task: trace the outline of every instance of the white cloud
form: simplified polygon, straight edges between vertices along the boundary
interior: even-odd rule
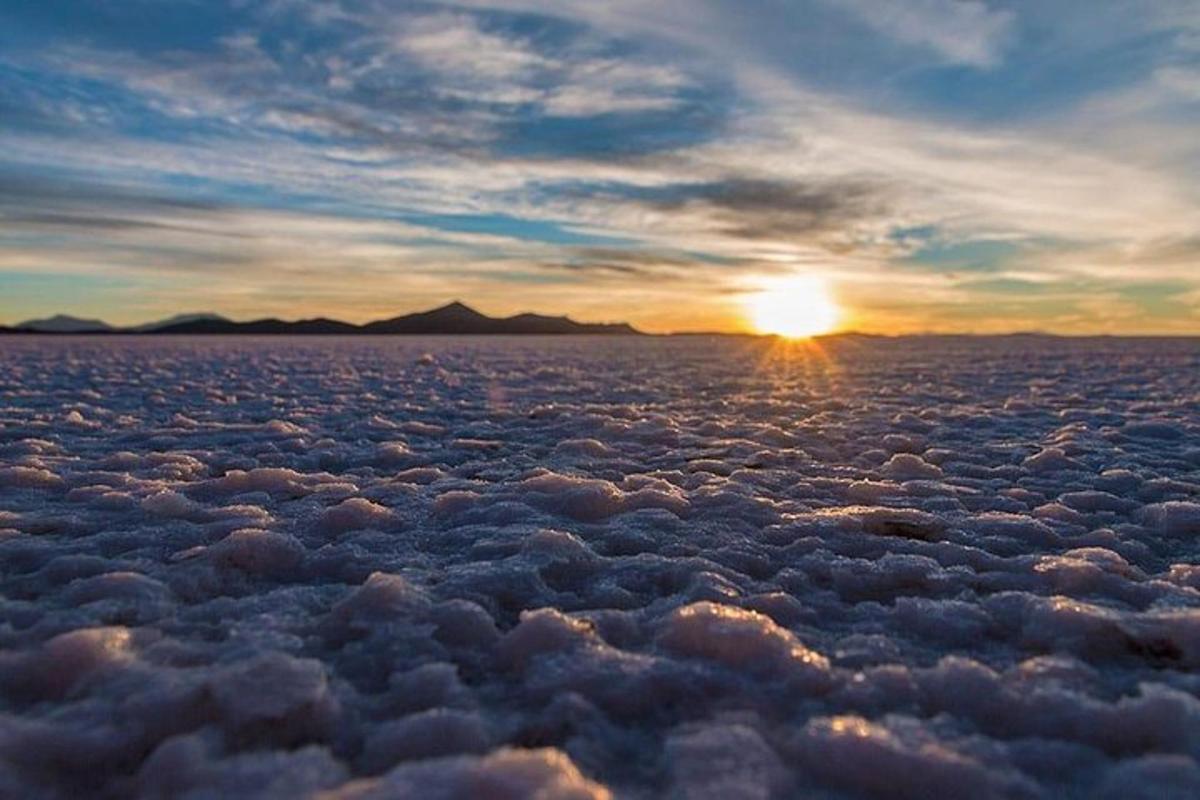
[[[614,113],[628,113],[669,109],[679,104],[677,93],[692,84],[683,71],[673,65],[648,63],[636,59],[605,57],[586,47],[549,51],[518,35],[503,35],[482,29],[476,15],[461,13],[437,13],[420,16],[401,16],[396,22],[395,49],[438,80],[432,91],[444,96],[505,105],[531,104],[554,116],[581,117]],[[402,68],[384,58],[375,58],[375,66],[390,70]]]
[[[464,14],[434,14],[419,17],[404,16],[398,21],[397,46],[424,68],[445,78],[493,83],[519,81],[550,65],[549,61],[520,39],[502,36],[482,30],[472,16]]]
[[[853,13],[869,26],[905,44],[931,49],[950,62],[979,67],[990,67],[1000,62],[1004,48],[1011,36],[1014,16],[1010,11],[995,11],[979,0],[824,0]]]

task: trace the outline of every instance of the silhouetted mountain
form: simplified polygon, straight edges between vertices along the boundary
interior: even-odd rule
[[[374,322],[363,326],[363,332],[375,334],[539,334],[552,335],[575,334],[637,334],[637,330],[626,324],[601,324],[579,323],[565,317],[553,317],[527,313],[505,318],[488,317],[457,301],[432,310]]]
[[[0,333],[93,333],[150,335],[165,334],[208,335],[233,334],[280,335],[326,335],[371,334],[389,335],[526,334],[558,335],[573,334],[640,334],[637,330],[625,323],[600,324],[580,323],[565,316],[549,316],[527,313],[504,318],[489,317],[457,301],[435,309],[374,322],[361,326],[326,318],[291,321],[269,318],[243,322],[232,321],[214,314],[186,314],[157,322],[126,328],[114,328],[98,320],[81,320],[60,315],[47,320],[35,320],[22,324],[22,329],[0,328]]]
[[[217,314],[202,312],[198,313],[179,314],[169,318],[126,328],[122,330],[139,333],[159,331],[165,328],[188,323],[199,322],[228,322],[228,319]]]
[[[352,324],[324,318],[293,321],[286,321],[272,318],[242,322],[237,322],[224,319],[205,319],[189,321],[166,326],[146,332],[152,334],[183,334],[206,335],[220,334],[295,335],[331,335],[361,333],[363,329]]]
[[[460,302],[456,301],[446,305],[424,312],[420,312],[368,323],[362,327],[365,333],[382,334],[408,333],[406,334],[435,333],[450,331],[462,333],[490,333],[492,324],[497,321],[480,313]]]
[[[51,333],[88,333],[114,330],[111,326],[101,320],[89,319],[83,319],[61,314],[49,318],[29,320],[18,324],[16,328],[22,330]]]

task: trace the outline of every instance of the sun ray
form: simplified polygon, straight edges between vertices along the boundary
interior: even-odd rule
[[[811,276],[797,276],[767,284],[746,298],[746,309],[752,325],[757,332],[793,338],[806,338],[832,332],[840,321],[841,312],[825,281]]]

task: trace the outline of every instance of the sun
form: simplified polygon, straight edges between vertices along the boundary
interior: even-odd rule
[[[809,276],[801,276],[773,282],[747,297],[746,308],[751,322],[757,332],[793,338],[805,338],[828,333],[836,327],[841,315],[840,309],[830,293],[827,284],[821,279]]]

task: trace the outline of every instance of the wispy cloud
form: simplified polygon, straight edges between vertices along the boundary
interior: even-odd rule
[[[1011,11],[992,8],[982,0],[908,0],[899,3],[883,0],[827,0],[859,17],[864,23],[901,43],[928,49],[952,63],[981,67],[994,66],[1001,61],[1004,49],[1012,39],[1015,16]]]

